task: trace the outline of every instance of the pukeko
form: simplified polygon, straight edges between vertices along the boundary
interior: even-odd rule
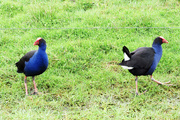
[[[152,75],[155,69],[161,58],[162,54],[162,48],[161,44],[164,43],[168,43],[168,41],[162,37],[161,36],[156,38],[155,37],[154,43],[153,41],[152,47],[141,47],[134,51],[130,53],[127,47],[125,45],[123,48],[124,58],[121,63],[119,63],[124,69],[128,69],[130,73],[137,77],[135,78],[136,86],[136,95],[138,95],[138,88],[137,84],[138,80],[138,76],[145,75],[150,75],[152,81],[156,82],[157,84],[164,85],[170,85],[169,82],[163,83],[158,81],[154,79]]]
[[[34,87],[35,89],[34,94],[37,94],[38,91],[37,90],[35,82],[35,79],[34,79],[36,75],[40,75],[41,74],[47,69],[48,65],[48,57],[46,53],[46,41],[42,38],[37,38],[37,39],[34,43],[34,45],[38,45],[39,47],[39,49],[37,50],[31,51],[26,54],[15,64],[17,67],[17,72],[19,73],[23,73],[25,74],[25,78],[24,81],[25,85],[26,95],[28,95],[27,86],[27,78],[28,76],[32,76]]]

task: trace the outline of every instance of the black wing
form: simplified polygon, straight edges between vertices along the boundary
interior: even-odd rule
[[[149,69],[151,66],[153,62],[154,58],[154,56],[155,52],[153,48],[147,47],[142,47],[140,48],[139,48],[131,53],[131,58],[128,62],[127,60],[127,66],[136,68],[140,68]]]
[[[17,70],[18,73],[23,73],[24,72],[25,62],[25,61],[28,62],[29,60],[34,54],[37,50],[33,50],[35,51],[31,51],[25,54],[15,65],[16,65],[18,69]]]
[[[143,47],[139,48],[136,50],[130,53],[131,55],[131,59],[128,61],[124,61],[123,59],[122,63],[119,64],[122,65],[130,67],[133,67],[133,69],[129,70],[133,75],[143,75],[148,71],[152,64],[154,60],[154,56],[155,52],[153,48],[149,47]]]

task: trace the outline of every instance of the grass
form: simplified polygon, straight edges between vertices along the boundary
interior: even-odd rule
[[[107,27],[180,27],[180,21],[179,9],[180,2],[177,0],[153,0],[149,1],[141,0],[116,0],[110,1],[74,0],[34,0],[30,1],[26,0],[9,0],[0,2],[0,27],[2,28],[81,28],[79,29],[12,29],[0,30],[0,101],[0,119],[93,119],[180,119],[180,64],[180,47],[179,38],[180,28],[162,28],[110,29],[105,28]],[[169,41],[169,44],[163,44],[163,55],[154,74],[154,78],[163,82],[170,81],[175,85],[170,87],[164,86],[158,86],[147,77],[145,76],[140,77],[138,82],[139,92],[148,91],[147,93],[140,96],[135,96],[135,85],[134,76],[117,65],[123,58],[122,48],[125,44],[131,51],[143,46],[150,46],[156,36],[162,36]],[[14,64],[26,53],[31,50],[37,49],[33,44],[37,37],[43,37],[47,43],[47,52],[49,59],[49,65],[46,72],[36,77],[37,88],[41,94],[37,96],[30,95],[25,97],[25,90],[23,80],[25,75],[16,73],[16,68]],[[33,84],[31,78],[28,78],[28,91],[33,93]],[[83,29],[83,28],[104,27],[100,29]]]

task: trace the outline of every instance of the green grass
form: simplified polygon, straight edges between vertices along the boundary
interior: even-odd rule
[[[0,28],[81,28],[79,29],[12,29],[0,30],[0,119],[81,119],[92,119],[90,120],[100,119],[180,119],[180,39],[180,28],[160,28],[108,29],[105,28],[108,27],[180,27],[180,0],[152,0],[148,1],[144,0],[122,0],[102,1],[98,0],[94,1],[90,0],[30,0],[8,0],[6,1],[0,1]],[[163,36],[170,44],[163,44],[163,55],[154,74],[154,78],[162,82],[170,81],[175,85],[170,87],[164,86],[157,86],[157,84],[151,81],[149,76],[145,76],[139,77],[138,86],[140,92],[147,90],[148,92],[140,96],[135,96],[135,77],[126,70],[117,65],[123,58],[122,47],[125,45],[132,51],[139,47],[150,46],[157,36]],[[43,37],[47,43],[47,52],[49,59],[49,65],[46,72],[36,77],[36,81],[38,90],[41,94],[37,96],[30,95],[25,97],[24,79],[24,75],[16,73],[16,68],[14,64],[26,53],[31,50],[38,49],[33,44],[37,37]],[[29,76],[28,81],[28,91],[33,93],[33,85],[32,80]],[[106,27],[100,29],[84,29],[82,28]]]

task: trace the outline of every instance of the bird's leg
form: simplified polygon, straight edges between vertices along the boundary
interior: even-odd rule
[[[137,75],[135,79],[136,85],[136,95],[141,95],[147,92],[147,90],[140,94],[138,94],[138,79]]]
[[[35,81],[35,77],[34,76],[32,77],[33,79],[34,88],[35,90],[33,94],[37,94],[38,90],[37,92],[37,89]]]
[[[135,79],[136,85],[136,95],[138,95],[138,79],[137,75]]]
[[[28,95],[27,84],[27,76],[25,76],[24,83],[25,85],[26,95]]]
[[[163,83],[154,79],[152,75],[151,76],[151,80],[155,82],[160,85],[164,85],[171,86],[173,84],[169,84],[170,82],[171,81]]]

